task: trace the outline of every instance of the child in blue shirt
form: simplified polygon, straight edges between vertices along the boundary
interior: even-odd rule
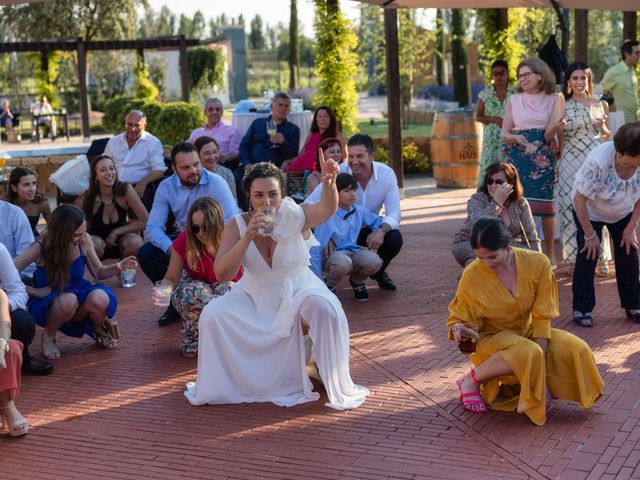
[[[366,278],[375,274],[381,268],[383,261],[374,250],[370,250],[357,244],[358,236],[362,227],[367,226],[373,231],[380,227],[382,220],[380,216],[355,203],[356,199],[357,181],[351,174],[341,173],[336,177],[336,182],[339,198],[338,210],[331,218],[316,228],[314,234],[321,246],[311,249],[313,271],[322,278],[323,269],[326,273],[326,284],[331,291],[335,292],[336,287],[344,276],[349,275],[349,281],[353,289],[356,300],[361,301],[368,301],[368,293],[364,282]],[[335,251],[323,262],[323,253],[331,240],[335,245]]]

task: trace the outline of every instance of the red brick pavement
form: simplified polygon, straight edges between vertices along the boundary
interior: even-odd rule
[[[370,388],[372,394],[361,408],[339,413],[323,406],[324,400],[287,409],[268,404],[251,404],[190,407],[183,395],[184,384],[196,376],[196,360],[183,358],[177,353],[179,325],[159,329],[155,322],[161,311],[150,304],[150,283],[139,274],[137,288],[127,290],[114,286],[120,301],[119,315],[124,334],[120,349],[105,352],[86,339],[59,338],[63,354],[53,374],[45,378],[25,377],[18,405],[33,425],[27,438],[13,439],[0,432],[0,479],[258,479],[454,479],[472,476],[476,479],[520,479],[529,478],[604,479],[640,477],[640,376],[636,367],[640,357],[636,352],[640,328],[624,319],[612,278],[598,282],[599,303],[594,313],[597,323],[593,329],[579,329],[570,323],[570,279],[567,274],[558,274],[562,315],[555,323],[590,342],[606,384],[605,396],[589,412],[567,402],[555,400],[546,425],[539,428],[517,413],[493,412],[482,415],[467,413],[458,402],[454,380],[468,368],[468,363],[446,339],[445,312],[460,270],[450,254],[451,238],[464,215],[468,190],[451,191],[434,189],[429,178],[410,183],[409,197],[403,201],[405,248],[389,269],[400,290],[395,293],[383,292],[370,284],[370,301],[365,304],[354,302],[348,286],[338,291],[348,315],[352,334],[352,377]],[[37,340],[32,351],[41,352]]]

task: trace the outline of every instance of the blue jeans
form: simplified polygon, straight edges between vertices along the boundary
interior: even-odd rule
[[[638,251],[632,246],[628,255],[624,246],[620,246],[623,232],[631,218],[631,213],[622,219],[614,223],[598,222],[591,220],[591,224],[599,239],[602,240],[602,227],[606,226],[611,235],[613,242],[613,250],[616,273],[616,279],[621,308],[633,310],[640,308],[640,288]],[[574,269],[572,290],[573,294],[573,310],[584,313],[592,312],[596,304],[594,281],[594,276],[597,260],[586,260],[586,251],[581,252],[585,244],[583,229],[574,211],[573,215],[577,228],[577,238],[578,252]]]

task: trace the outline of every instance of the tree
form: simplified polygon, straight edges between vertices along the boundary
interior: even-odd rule
[[[354,52],[357,45],[357,40],[352,23],[341,14],[336,0],[328,0],[326,4],[324,1],[316,1],[316,15],[314,25],[317,43],[316,56],[316,67],[319,80],[318,90],[314,99],[316,104],[325,104],[332,108],[341,122],[343,131],[347,134],[356,131],[357,103],[358,99],[355,80],[357,72],[357,57]]]
[[[257,13],[251,21],[250,25],[249,42],[249,46],[251,50],[264,50],[266,42],[263,32],[263,22],[262,17]]]
[[[290,0],[290,13],[289,36],[289,44],[290,44],[288,61],[290,73],[289,88],[291,90],[295,90],[298,84],[299,64],[298,32],[297,4],[295,0]]]
[[[470,103],[467,69],[467,63],[464,34],[464,14],[462,9],[452,9],[451,25],[451,31],[452,37],[451,41],[452,53],[452,61],[454,89],[454,99],[462,106],[466,106]]]
[[[436,45],[435,54],[436,76],[436,81],[438,85],[443,85],[449,81],[445,77],[445,54],[444,17],[442,9],[437,9],[436,16]]]
[[[359,70],[367,74],[366,82],[369,93],[374,95],[386,92],[386,59],[383,18],[382,11],[378,6],[364,4],[359,6],[360,14],[358,26],[356,31],[358,38],[358,45],[357,49],[360,66]]]

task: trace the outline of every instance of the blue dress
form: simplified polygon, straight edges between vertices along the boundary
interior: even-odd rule
[[[30,297],[27,303],[27,309],[34,318],[37,324],[43,327],[46,325],[46,319],[48,311],[54,300],[62,293],[71,293],[75,294],[80,304],[84,303],[91,292],[98,289],[102,290],[109,296],[109,304],[107,310],[107,316],[114,317],[117,307],[117,299],[111,290],[103,285],[94,285],[83,278],[86,258],[79,246],[80,254],[70,265],[70,276],[68,285],[60,291],[53,291],[44,297]],[[79,338],[86,334],[95,339],[91,319],[87,316],[82,322],[70,320],[58,329],[66,335]],[[45,287],[49,284],[44,266],[37,266],[34,275],[34,287],[39,288]]]

